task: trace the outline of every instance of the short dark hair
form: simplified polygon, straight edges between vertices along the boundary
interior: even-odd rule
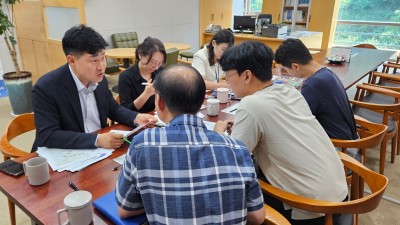
[[[159,52],[163,55],[164,59],[163,63],[167,62],[166,61],[166,52],[165,48],[163,44],[159,39],[148,36],[136,49],[136,60],[138,63],[139,59],[139,54],[143,55],[144,56],[150,56],[148,63],[150,62],[154,53]]]
[[[215,44],[227,43],[230,48],[234,43],[234,36],[232,31],[227,29],[225,29],[216,33],[210,41],[210,42],[207,46],[208,55],[208,59],[210,66],[214,65],[215,64],[214,59],[215,56],[214,51],[214,46],[212,45],[212,41],[214,41],[217,43]]]
[[[224,52],[219,62],[223,70],[226,71],[233,69],[237,70],[239,75],[246,70],[250,70],[260,81],[267,81],[272,79],[272,68],[273,54],[272,49],[260,42],[256,41],[247,41],[228,49]]]
[[[313,59],[309,51],[302,41],[298,39],[287,39],[280,45],[275,54],[275,61],[285,67],[291,67],[292,63],[297,63],[303,65],[305,65],[312,61]]]
[[[108,43],[104,40],[102,36],[92,28],[82,24],[80,24],[71,28],[65,32],[62,42],[63,50],[66,56],[68,55],[75,54],[76,56],[80,56],[85,53],[91,54],[95,54],[104,49],[108,46]]]
[[[166,68],[156,77],[153,85],[156,93],[162,98],[171,113],[175,116],[182,114],[195,114],[199,111],[204,99],[206,89],[204,80],[197,70],[189,65],[179,64],[175,64]]]

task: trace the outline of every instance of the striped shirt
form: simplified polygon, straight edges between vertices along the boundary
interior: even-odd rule
[[[181,115],[174,118],[167,127],[148,129],[135,136],[127,154],[116,187],[116,197],[118,205],[126,210],[138,210],[144,208],[150,224],[246,224],[247,212],[259,210],[263,205],[263,197],[254,171],[254,167],[248,149],[240,142],[207,129],[200,118],[192,115]]]

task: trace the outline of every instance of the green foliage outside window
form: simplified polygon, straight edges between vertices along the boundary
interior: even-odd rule
[[[252,12],[261,12],[262,8],[262,0],[249,0],[249,11]]]
[[[334,40],[334,45],[346,45],[350,46],[362,43],[369,43],[374,45],[379,48],[392,49],[400,50],[400,26],[376,25],[343,24],[342,24],[338,23],[336,29]],[[396,0],[341,0],[341,3],[339,11],[338,20],[358,21],[379,22],[391,22],[400,23],[400,1]]]

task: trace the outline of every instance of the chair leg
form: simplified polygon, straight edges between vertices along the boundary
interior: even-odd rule
[[[16,225],[15,209],[15,206],[13,202],[9,199],[8,198],[9,213],[10,217],[11,225]]]
[[[383,175],[384,173],[385,160],[386,154],[386,149],[387,141],[386,137],[385,137],[381,144],[380,151],[380,158],[379,173]]]
[[[399,137],[397,133],[392,139],[391,154],[391,163],[394,163],[395,159],[396,151],[397,148],[398,150],[398,137]]]

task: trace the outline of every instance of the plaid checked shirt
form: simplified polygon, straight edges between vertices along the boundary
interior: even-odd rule
[[[192,115],[181,115],[174,118],[167,127],[148,129],[135,136],[128,152],[116,186],[116,197],[118,205],[127,210],[136,210],[144,208],[148,219],[151,224],[245,224],[247,212],[258,210],[263,206],[263,197],[254,171],[254,167],[248,150],[243,144],[233,139],[208,130],[200,118]]]

